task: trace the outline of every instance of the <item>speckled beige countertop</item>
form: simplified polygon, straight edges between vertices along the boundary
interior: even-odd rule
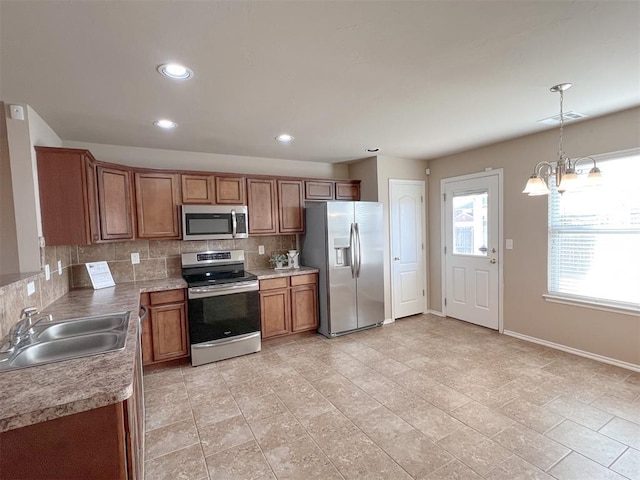
[[[124,350],[0,373],[0,432],[13,429],[123,401],[131,396],[135,361],[138,341],[138,315],[140,292],[146,292],[185,288],[186,284],[182,278],[173,278],[121,284],[98,290],[87,289],[73,290],[48,306],[43,313],[52,313],[54,321],[78,317],[130,311],[130,318],[126,344]]]
[[[302,266],[297,269],[283,269],[279,270],[271,269],[250,269],[249,272],[257,276],[260,280],[272,278],[285,277],[289,276],[306,274],[319,272],[317,268],[307,267]]]

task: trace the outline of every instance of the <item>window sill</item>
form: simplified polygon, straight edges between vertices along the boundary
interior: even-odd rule
[[[624,304],[599,300],[568,296],[557,294],[548,294],[550,293],[542,295],[545,300],[549,302],[576,306],[581,307],[634,316],[640,316],[640,306],[629,304]]]

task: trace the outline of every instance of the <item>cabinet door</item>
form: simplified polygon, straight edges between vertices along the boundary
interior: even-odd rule
[[[292,332],[296,332],[306,330],[317,329],[318,321],[317,286],[314,284],[292,287],[291,290],[292,328]]]
[[[305,199],[310,200],[334,200],[334,189],[335,183],[331,181],[305,181]]]
[[[358,181],[356,182],[336,182],[336,194],[335,196],[336,200],[360,201],[360,182]]]
[[[276,179],[261,179],[247,178],[248,202],[248,206],[249,234],[277,234],[277,216]]]
[[[136,172],[135,177],[136,207],[138,234],[138,238],[180,238],[178,203],[180,197],[179,174],[140,172]]]
[[[261,321],[262,338],[267,338],[285,334],[290,331],[291,318],[290,307],[290,294],[289,289],[282,289],[278,290],[272,290],[260,293]]]
[[[215,203],[217,204],[246,205],[245,182],[245,177],[215,177]]]
[[[213,204],[215,199],[214,194],[214,177],[210,175],[181,175],[182,189],[182,204]]]
[[[98,196],[100,227],[100,235],[102,240],[133,239],[133,232],[131,186],[130,170],[113,168],[97,165],[96,170],[98,185]]]
[[[153,343],[153,354],[155,362],[187,356],[189,354],[185,305],[181,304],[166,305],[155,307],[151,307],[151,320]]]
[[[303,191],[303,181],[277,180],[278,190],[279,220],[279,233],[304,233]]]

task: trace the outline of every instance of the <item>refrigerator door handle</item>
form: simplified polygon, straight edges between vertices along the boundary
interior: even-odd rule
[[[354,223],[351,223],[350,228],[350,238],[349,242],[350,258],[350,266],[351,270],[352,278],[356,278],[356,256],[355,247],[356,249],[355,240],[355,236]]]
[[[357,248],[356,257],[357,258],[356,263],[356,278],[359,278],[360,274],[361,264],[361,243],[360,238],[359,227],[357,223],[355,223],[355,236]]]

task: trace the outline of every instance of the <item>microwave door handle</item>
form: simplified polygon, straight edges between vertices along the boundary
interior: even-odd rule
[[[235,238],[237,233],[237,227],[236,210],[234,209],[231,210],[232,228],[232,237]]]

